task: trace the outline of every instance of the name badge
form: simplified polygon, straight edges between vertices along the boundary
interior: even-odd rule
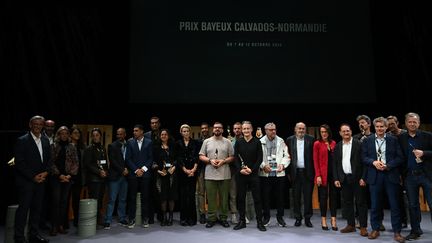
[[[103,165],[107,164],[107,161],[105,160],[100,160],[100,164]]]

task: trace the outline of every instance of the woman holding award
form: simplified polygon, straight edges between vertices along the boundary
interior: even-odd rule
[[[154,158],[157,164],[157,169],[158,177],[156,182],[156,186],[160,196],[161,206],[161,210],[163,215],[163,219],[161,222],[161,226],[171,226],[173,223],[173,212],[175,205],[175,200],[178,200],[177,181],[176,167],[177,165],[176,158],[175,143],[171,138],[168,129],[161,129],[160,136],[160,142],[155,146],[155,150]],[[167,219],[167,208],[169,212],[169,216]]]

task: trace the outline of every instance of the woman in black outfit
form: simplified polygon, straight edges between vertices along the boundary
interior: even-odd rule
[[[183,138],[177,141],[177,150],[178,158],[177,160],[179,169],[180,193],[180,224],[183,226],[191,226],[196,225],[197,221],[195,198],[196,184],[197,174],[196,174],[199,162],[198,155],[199,150],[198,145],[198,141],[190,137],[190,133],[191,129],[189,125],[183,124],[180,128],[180,132]]]
[[[158,177],[156,182],[156,186],[160,196],[161,206],[161,210],[163,215],[163,219],[161,222],[161,226],[171,226],[173,223],[173,211],[175,206],[175,202],[178,198],[176,168],[177,164],[176,159],[175,143],[171,138],[168,129],[161,129],[160,136],[160,142],[155,146],[154,153],[154,159],[157,163],[157,167]],[[169,212],[169,216],[167,219],[167,206]]]

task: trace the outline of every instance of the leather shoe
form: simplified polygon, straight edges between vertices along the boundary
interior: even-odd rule
[[[405,238],[399,233],[394,233],[394,239],[396,242],[403,243],[405,242]]]
[[[379,237],[380,236],[380,232],[378,230],[374,230],[368,235],[368,239],[375,239]]]
[[[301,226],[301,220],[296,220],[294,226],[298,227]]]
[[[412,233],[412,231],[410,234],[405,237],[405,239],[409,241],[411,240],[415,240],[419,238],[420,236],[420,235],[416,233]]]
[[[313,225],[310,220],[305,220],[305,224],[306,226],[311,228],[312,226],[313,228]]]
[[[339,231],[342,233],[348,233],[355,232],[356,230],[355,226],[347,225],[347,226]]]
[[[322,226],[322,230],[327,231],[329,230],[328,226]]]
[[[224,228],[226,228],[230,227],[229,223],[225,220],[221,220],[220,223]]]
[[[368,232],[366,227],[360,227],[360,235],[364,237],[367,237],[368,236]]]
[[[266,228],[262,222],[257,222],[257,228],[261,231],[266,231]]]
[[[38,234],[36,235],[30,236],[29,239],[29,243],[48,243],[49,241],[49,240],[45,238]]]
[[[207,221],[206,225],[204,226],[207,228],[212,228],[215,224],[217,222],[213,221]]]
[[[245,228],[246,228],[246,222],[241,220],[234,226],[233,230],[234,229],[235,230],[239,230]]]

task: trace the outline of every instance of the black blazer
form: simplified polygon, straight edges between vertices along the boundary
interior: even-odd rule
[[[306,174],[307,178],[313,181],[314,179],[315,172],[314,168],[313,155],[313,144],[315,140],[313,136],[306,134],[305,133],[304,142],[304,152],[305,166]],[[289,180],[294,181],[296,176],[297,164],[298,159],[297,156],[297,139],[295,135],[291,135],[293,136],[288,137],[286,143],[288,147],[290,155],[291,161],[290,165],[288,168],[288,173],[291,178]]]
[[[41,157],[37,145],[29,131],[28,133],[18,138],[15,147],[15,159],[16,181],[18,183],[24,183],[33,182],[33,178],[38,174],[44,172],[48,172],[49,167],[50,169],[51,147],[49,141],[45,136],[41,136],[41,140],[43,155],[43,162]]]
[[[108,145],[108,158],[110,163],[108,177],[109,180],[116,180],[123,176],[122,174],[126,166],[124,157],[123,156],[122,151],[121,149],[123,144],[118,140],[117,140],[112,143]],[[126,140],[124,145],[126,149]]]
[[[419,142],[417,145],[417,149],[422,150],[423,150],[424,154],[421,159],[423,160],[422,165],[423,163],[423,169],[425,170],[425,174],[432,178],[432,133],[425,131],[419,130],[416,132],[416,136],[418,136]],[[399,140],[404,158],[403,161],[404,171],[406,174],[406,169],[408,165],[408,155],[407,153],[412,151],[413,149],[409,146],[408,141],[408,139],[410,135],[408,133],[404,133],[399,136]]]
[[[400,180],[400,170],[403,161],[403,157],[401,149],[397,138],[391,135],[387,134],[385,139],[386,141],[386,149],[385,153],[386,157],[386,163],[388,170],[384,171],[386,174],[390,182],[397,184],[399,184]],[[367,184],[375,184],[376,180],[376,176],[380,171],[377,170],[373,164],[373,161],[377,160],[377,156],[375,144],[376,137],[377,136],[373,135],[366,138],[362,143],[362,147],[361,151],[363,163],[368,167],[367,176]]]
[[[367,170],[366,166],[362,163],[361,156],[361,142],[357,139],[353,138],[352,140],[351,155],[350,160],[351,164],[351,168],[352,174],[355,180],[358,181],[361,179],[366,180],[366,174]],[[346,175],[343,170],[342,161],[343,141],[339,141],[336,146],[334,153],[334,159],[335,165],[333,169],[334,180],[343,183],[345,179]]]

